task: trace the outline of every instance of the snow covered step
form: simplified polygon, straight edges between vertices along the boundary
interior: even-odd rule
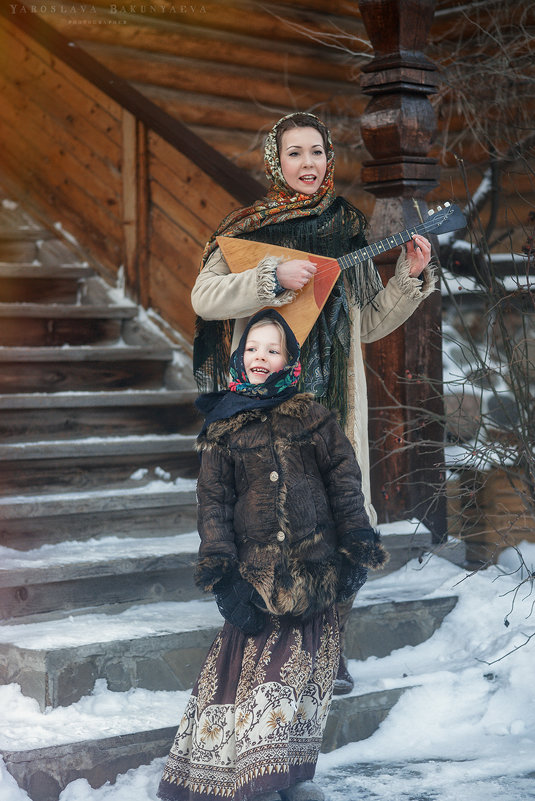
[[[180,452],[190,452],[194,449],[195,435],[170,434],[165,436],[148,434],[143,436],[94,437],[81,439],[68,439],[6,444],[0,444],[0,461],[22,461],[82,458],[96,456],[104,458],[118,456],[130,456],[141,455],[145,453],[156,454],[164,454]],[[46,465],[42,465],[40,469],[46,469]]]
[[[0,626],[0,680],[2,684],[17,683],[25,696],[36,698],[42,711],[47,707],[67,706],[90,694],[97,679],[105,679],[111,692],[124,692],[136,687],[157,690],[173,691],[191,688],[208,649],[223,622],[212,597],[184,602],[163,602],[132,607],[119,614],[86,614],[53,621]]]
[[[172,440],[166,447],[157,447],[159,443],[153,443],[156,447],[150,448],[148,443],[143,447],[130,449],[125,445],[118,448],[114,442],[101,448],[101,452],[93,455],[82,455],[77,458],[74,450],[70,454],[63,452],[59,457],[51,453],[48,458],[28,460],[0,461],[0,497],[17,493],[60,493],[70,489],[75,492],[84,491],[100,491],[102,487],[122,489],[142,487],[164,475],[172,482],[181,477],[192,478],[197,476],[199,464],[198,457],[193,448],[191,437],[190,447],[186,447],[187,443],[182,442],[183,448],[173,448]]]
[[[190,389],[180,390],[131,390],[108,392],[38,393],[3,394],[0,398],[0,440],[2,444],[50,439],[66,439],[95,436],[126,434],[147,434],[194,433],[200,428],[200,419],[193,405],[198,393]]]
[[[75,611],[96,610],[116,613],[133,604],[161,601],[185,601],[199,596],[199,592],[193,582],[193,553],[189,550],[181,551],[178,537],[151,537],[137,540],[119,540],[111,551],[98,541],[88,548],[88,555],[54,560],[53,554],[43,563],[22,559],[4,558],[0,572],[0,606],[4,620],[16,620],[24,617],[54,619]]]
[[[79,391],[121,389],[125,388],[140,389],[154,389],[164,386],[166,367],[171,363],[173,352],[171,347],[139,347],[135,346],[89,347],[36,347],[32,348],[16,347],[0,347],[0,393],[47,392],[71,390]]]
[[[113,305],[100,306],[72,304],[14,303],[0,303],[0,346],[25,346],[29,347],[98,344],[113,343],[118,341],[121,335],[124,321],[132,319],[137,313],[137,308],[133,305]]]
[[[222,622],[215,603],[211,598],[180,603],[159,603],[133,607],[117,615],[92,614],[36,623],[20,623],[0,628],[0,681],[5,684],[15,682],[21,686],[23,694],[35,698],[42,708],[68,705],[91,692],[97,679],[105,679],[110,690],[123,692],[135,687],[172,691],[191,687],[199,671],[207,650]],[[382,657],[405,645],[416,645],[429,638],[456,604],[455,595],[424,599],[414,598],[399,602],[384,600],[357,604],[350,617],[347,635],[347,656],[352,659],[365,659],[371,656]],[[189,545],[196,550],[197,535],[190,537]]]
[[[25,550],[36,548],[47,543],[58,543],[70,540],[82,540],[109,535],[122,536],[146,536],[154,532],[159,536],[190,531],[195,527],[196,515],[195,480],[179,478],[172,482],[164,481],[154,481],[145,486],[41,495],[0,498],[0,541],[5,545]]]
[[[172,725],[103,737],[96,737],[37,748],[18,750],[0,745],[0,753],[9,772],[13,775],[20,787],[27,791],[32,801],[57,801],[63,789],[70,783],[82,777],[94,787],[99,787],[108,781],[113,782],[119,774],[133,768],[148,764],[154,759],[167,756],[189,693],[181,693],[176,716]],[[322,752],[329,752],[350,742],[368,738],[378,727],[407,688],[407,686],[333,699],[322,745]],[[163,717],[169,718],[173,710],[165,709]]]

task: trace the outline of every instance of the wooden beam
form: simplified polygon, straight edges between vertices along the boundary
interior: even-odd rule
[[[434,14],[435,0],[357,0],[376,57],[362,70],[361,87],[371,98],[361,120],[362,137],[372,159],[363,163],[362,177],[364,185],[377,198],[370,225],[372,240],[379,239],[418,222],[427,209],[424,197],[438,185],[439,171],[438,162],[428,155],[436,129],[436,120],[428,95],[435,91],[436,69],[423,53]],[[438,541],[444,536],[446,527],[445,500],[436,490],[444,479],[441,417],[441,300],[438,291],[425,301],[406,323],[386,338],[366,346],[365,355],[369,366],[369,388],[372,495],[380,520],[397,520],[412,516],[419,517],[429,526]],[[376,260],[385,282],[392,276],[398,252],[392,251]]]

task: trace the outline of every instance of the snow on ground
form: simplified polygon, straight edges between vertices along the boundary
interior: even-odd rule
[[[329,801],[460,801],[524,801],[535,798],[535,621],[533,581],[513,548],[503,554],[499,565],[472,575],[434,555],[420,564],[415,560],[397,572],[368,583],[358,599],[361,604],[381,598],[402,599],[418,595],[437,596],[456,593],[460,601],[431,638],[420,645],[401,648],[386,657],[349,662],[358,686],[356,692],[406,685],[408,689],[373,736],[320,757],[317,775]],[[101,736],[110,732],[121,718],[137,725],[152,719],[158,726],[177,723],[188,693],[157,693],[139,689],[112,694],[100,680],[91,695],[66,709],[48,710],[41,714],[35,702],[22,697],[16,685],[0,688],[0,707],[5,711],[1,745],[16,746],[17,732],[30,731],[36,738],[53,737],[53,732],[68,728],[74,739],[92,720],[98,722]],[[115,784],[92,789],[84,779],[73,782],[63,791],[60,801],[154,801],[164,762],[163,758],[120,776]],[[0,763],[0,801],[28,801],[28,795],[19,789]],[[523,543],[520,547],[528,571],[535,571],[535,545]]]

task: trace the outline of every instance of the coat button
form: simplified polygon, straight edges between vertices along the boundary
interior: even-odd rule
[[[276,535],[276,537],[279,542],[283,542],[285,539],[285,533],[282,531],[278,531]]]
[[[269,476],[271,481],[274,482],[275,482],[278,480],[279,476],[278,472],[274,471],[272,471]]]

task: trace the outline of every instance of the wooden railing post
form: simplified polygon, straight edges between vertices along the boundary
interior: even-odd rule
[[[145,126],[130,112],[122,109],[122,180],[123,226],[125,285],[133,300],[146,307],[150,300],[150,294],[147,268],[148,262],[148,224],[150,209],[147,152],[147,134]]]
[[[434,92],[436,68],[423,53],[434,14],[435,0],[357,0],[375,55],[373,61],[365,67],[361,76],[362,89],[371,99],[361,119],[362,138],[372,158],[363,163],[362,178],[365,188],[375,195],[376,201],[370,223],[372,241],[417,223],[427,211],[424,195],[438,184],[439,168],[436,160],[428,156],[436,128],[435,114],[427,95]],[[436,491],[443,477],[442,426],[437,420],[441,412],[441,294],[437,292],[427,299],[407,323],[387,338],[366,346],[366,359],[371,368],[369,378],[370,431],[373,499],[381,520],[398,520],[414,514],[430,526],[436,539],[441,539],[445,530],[445,501]],[[392,251],[376,260],[385,282],[392,274],[399,251]],[[393,412],[393,397],[401,403]],[[414,431],[414,422],[419,416],[421,420]],[[422,409],[421,415],[414,413],[413,408]]]

